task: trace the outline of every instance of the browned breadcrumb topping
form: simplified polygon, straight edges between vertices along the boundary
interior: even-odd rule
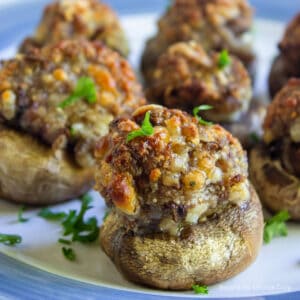
[[[264,138],[265,142],[269,144],[269,143],[286,138],[288,138],[295,142],[300,143],[300,79],[290,79],[288,83],[284,87],[277,95],[274,100],[270,105],[268,109],[264,124]]]
[[[156,101],[171,108],[179,108],[191,112],[193,108],[202,104],[208,104],[213,106],[213,110],[202,112],[205,118],[218,122],[223,121],[236,120],[243,112],[247,111],[249,106],[252,95],[251,81],[247,71],[241,62],[234,57],[230,57],[230,61],[228,65],[223,68],[219,68],[220,53],[214,52],[209,54],[203,49],[201,45],[195,42],[183,42],[175,44],[168,48],[167,52],[160,57],[153,74],[153,79],[147,91],[147,97],[149,100]]]
[[[155,223],[161,230],[176,234],[181,222],[194,224],[219,210],[223,206],[230,203],[239,205],[250,199],[246,156],[238,141],[228,132],[219,125],[207,126],[199,125],[196,119],[181,111],[168,109],[157,105],[149,105],[137,109],[130,118],[118,118],[110,124],[110,132],[100,140],[96,149],[96,155],[98,162],[98,168],[96,174],[96,188],[104,198],[107,204],[116,208],[125,218],[138,221],[141,226],[150,227]],[[154,134],[150,136],[139,137],[129,142],[125,141],[128,133],[134,130],[139,129],[147,111],[150,111],[150,120],[154,128]]]
[[[140,85],[137,82],[133,71],[127,62],[116,53],[100,43],[92,43],[83,41],[64,41],[52,46],[48,46],[27,55],[20,55],[14,59],[2,62],[0,73],[0,122],[24,131],[38,137],[43,141],[56,149],[68,147],[74,152],[76,162],[81,166],[90,166],[94,163],[93,150],[95,141],[107,133],[109,122],[116,116],[130,113],[139,106],[145,104]],[[60,108],[59,104],[65,100],[74,90],[79,79],[85,76],[91,78],[95,84],[97,96],[96,104],[91,104],[82,99],[64,108]]]
[[[96,0],[58,0],[48,5],[45,10],[41,21],[33,37],[25,40],[21,48],[21,52],[28,52],[33,47],[41,47],[47,44],[52,44],[67,39],[73,39],[84,38],[93,41],[102,41],[111,48],[116,50],[126,57],[129,51],[125,35],[116,15],[110,7],[103,3]]]
[[[158,32],[156,36],[148,42],[144,55],[143,66],[147,79],[151,80],[151,69],[161,54],[171,45],[177,42],[194,40],[201,43],[205,50],[214,50],[219,51],[223,49],[227,49],[241,59],[246,66],[250,66],[254,59],[251,43],[248,38],[252,23],[252,9],[245,0],[175,0],[164,15],[160,19],[158,23]]]

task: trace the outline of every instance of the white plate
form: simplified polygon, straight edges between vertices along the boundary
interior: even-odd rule
[[[45,221],[37,216],[38,209],[32,209],[25,213],[25,217],[30,217],[29,223],[17,223],[17,216],[19,207],[0,200],[0,232],[5,233],[13,233],[20,234],[23,238],[22,244],[15,248],[0,246],[0,251],[16,259],[46,271],[81,281],[121,290],[126,290],[148,294],[164,295],[182,297],[199,297],[190,292],[167,292],[148,289],[133,284],[125,280],[116,269],[97,244],[90,246],[77,244],[73,247],[78,257],[78,262],[74,263],[67,261],[61,253],[61,246],[56,242],[61,235],[61,227],[55,223]],[[289,237],[275,239],[270,245],[264,246],[256,262],[245,271],[232,279],[209,288],[209,293],[208,297],[213,298],[258,296],[300,291],[300,253],[299,249],[300,239],[300,225],[289,224]],[[271,61],[276,52],[276,45],[282,34],[283,25],[275,22],[259,20],[255,26],[255,47],[258,54],[258,62],[259,70],[257,78],[256,93],[260,95],[266,95],[266,79]],[[129,37],[132,49],[131,62],[135,68],[138,68],[140,56],[146,39],[155,32],[155,17],[151,15],[134,15],[123,18],[123,23]],[[89,215],[97,215],[100,223],[105,210],[103,200],[93,191],[94,203],[95,207],[89,211]],[[75,200],[65,204],[54,206],[52,210],[65,211],[79,207],[79,201]],[[11,56],[15,53],[16,46],[5,50],[0,53],[1,58]]]

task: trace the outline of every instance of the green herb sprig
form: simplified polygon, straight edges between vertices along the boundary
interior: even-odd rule
[[[88,195],[84,195],[81,199],[82,199],[82,203],[81,208],[78,214],[75,210],[71,210],[66,218],[62,224],[64,228],[64,236],[72,235],[72,241],[78,241],[82,243],[89,243],[94,241],[98,238],[99,230],[97,220],[95,217],[90,218],[86,221],[84,221],[84,217],[86,212],[91,208],[90,203],[92,202],[92,198]]]
[[[141,129],[130,132],[127,136],[126,141],[127,143],[134,139],[138,137],[146,136],[150,136],[153,135],[154,131],[154,128],[150,121],[150,111],[146,112],[145,117],[142,123]]]
[[[194,290],[195,294],[200,294],[207,295],[208,293],[208,287],[204,285],[203,286],[197,285],[193,285],[192,288]]]
[[[1,243],[7,246],[15,246],[16,244],[20,244],[22,241],[22,237],[18,235],[12,234],[4,234],[0,233],[0,243]]]
[[[68,248],[64,247],[62,249],[63,254],[67,259],[71,261],[75,261],[76,259],[76,255],[73,249],[72,248]]]
[[[62,235],[71,239],[60,238],[58,242],[62,244],[69,245],[76,241],[83,243],[89,243],[93,242],[98,239],[99,234],[99,230],[98,223],[96,217],[92,217],[85,220],[85,215],[88,210],[92,208],[91,204],[92,200],[90,196],[86,194],[81,199],[81,207],[79,213],[75,210],[71,210],[67,213],[61,212],[53,212],[46,208],[40,211],[38,215],[43,218],[54,221],[61,221],[61,224],[64,230]],[[64,247],[62,250],[65,257],[71,261],[74,261],[76,256],[73,249]]]
[[[287,236],[288,234],[287,227],[285,223],[287,221],[290,219],[290,215],[289,215],[288,211],[281,211],[266,221],[264,228],[264,236],[263,236],[265,244],[269,244],[271,240],[275,237],[283,236]]]
[[[231,61],[231,59],[227,50],[226,51],[225,49],[221,51],[218,58],[218,68],[222,70],[223,69],[229,65],[230,65]]]
[[[54,212],[52,211],[48,208],[44,208],[38,213],[38,217],[39,216],[47,220],[54,221],[62,220],[66,218],[67,216],[68,215],[64,212]]]
[[[203,125],[208,126],[213,124],[214,123],[205,120],[201,117],[198,115],[200,111],[205,111],[213,109],[213,107],[209,105],[202,105],[195,107],[193,110],[193,114],[197,119],[201,125]]]
[[[22,208],[21,206],[18,212],[18,222],[20,223],[24,223],[29,221],[29,219],[24,217],[23,216],[23,215],[25,208],[23,205]]]
[[[93,104],[96,102],[97,98],[96,86],[92,78],[88,77],[80,77],[78,81],[72,94],[59,104],[58,106],[63,109],[81,99],[85,99],[89,104]]]

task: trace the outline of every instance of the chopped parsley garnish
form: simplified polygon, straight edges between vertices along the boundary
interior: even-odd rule
[[[75,261],[76,259],[76,255],[72,248],[68,248],[64,247],[62,249],[63,254],[67,259],[71,261]]]
[[[154,133],[154,129],[150,121],[150,111],[146,112],[145,117],[142,123],[141,129],[130,132],[127,136],[126,142],[128,142],[138,137],[146,136],[150,136]]]
[[[290,219],[290,215],[289,215],[288,211],[282,211],[277,214],[266,221],[264,228],[264,241],[267,245],[274,237],[283,236],[287,236],[288,234],[287,227],[285,223],[287,221]]]
[[[57,221],[61,221],[64,230],[62,235],[69,238],[67,239],[61,237],[58,241],[59,243],[67,245],[71,245],[75,241],[83,243],[89,243],[93,242],[98,239],[99,234],[99,230],[98,223],[96,217],[92,217],[85,220],[85,215],[88,210],[92,208],[90,205],[93,199],[87,194],[81,197],[82,202],[80,210],[77,214],[77,210],[71,210],[67,213],[63,212],[53,212],[46,208],[40,211],[38,215],[48,220]],[[65,257],[70,260],[73,261],[77,258],[73,250],[74,249],[62,247],[62,250]]]
[[[197,285],[193,285],[192,288],[194,290],[195,294],[201,294],[205,295],[208,294],[208,287],[204,285],[203,286]]]
[[[94,241],[98,238],[99,232],[98,223],[96,218],[94,217],[89,218],[87,221],[84,221],[84,216],[87,211],[91,208],[90,203],[92,202],[92,198],[88,195],[84,195],[81,199],[82,199],[82,203],[81,208],[78,214],[75,210],[71,210],[65,219],[62,224],[64,228],[64,236],[72,235],[72,241],[78,241],[84,243],[89,243]]]
[[[28,218],[24,218],[23,215],[25,208],[23,205],[22,208],[21,206],[18,212],[18,222],[23,223],[27,222],[29,220]]]
[[[1,243],[8,246],[13,246],[22,242],[22,237],[18,235],[10,234],[4,234],[0,233],[0,243]]]
[[[49,220],[58,221],[56,220],[61,220],[65,218],[66,218],[67,214],[63,212],[53,212],[48,208],[44,208],[38,213],[38,217],[39,216],[45,219]]]
[[[213,109],[213,107],[209,105],[201,105],[199,106],[194,108],[193,110],[193,114],[197,119],[201,125],[211,125],[214,123],[205,120],[197,114],[201,111],[205,111]]]
[[[79,100],[83,98],[84,99],[90,104],[94,104],[96,102],[97,98],[96,87],[94,81],[89,77],[80,77],[78,81],[72,94],[59,104],[59,107],[63,109]]]
[[[59,243],[67,245],[71,245],[72,241],[60,238],[58,241]]]
[[[227,49],[226,51],[225,49],[221,51],[219,55],[218,62],[218,68],[220,69],[224,69],[226,67],[231,63],[231,59],[229,55]]]

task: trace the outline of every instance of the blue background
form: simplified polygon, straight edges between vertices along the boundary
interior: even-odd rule
[[[88,299],[119,300],[149,300],[168,299],[164,297],[149,296],[133,293],[123,292],[76,282],[50,274],[43,272],[23,264],[0,254],[0,300],[5,299],[13,300],[20,299],[28,299],[32,300],[45,299],[83,300]],[[24,36],[32,31],[39,19],[42,10],[44,6],[48,1],[42,0],[38,1],[28,0],[21,0],[19,5],[6,5],[10,1],[1,1],[0,4],[4,4],[4,8],[0,8],[0,18],[1,22],[0,31],[0,50],[5,47],[11,44],[21,40]],[[251,2],[256,8],[256,13],[258,17],[262,17],[284,21],[286,22],[300,10],[300,0],[252,0]],[[170,0],[105,0],[121,14],[149,12],[162,12]],[[283,295],[252,298],[256,300],[270,299],[275,300],[300,300],[300,293],[294,293]],[[199,300],[205,297],[199,296]],[[171,298],[174,299],[184,299],[182,298]]]

